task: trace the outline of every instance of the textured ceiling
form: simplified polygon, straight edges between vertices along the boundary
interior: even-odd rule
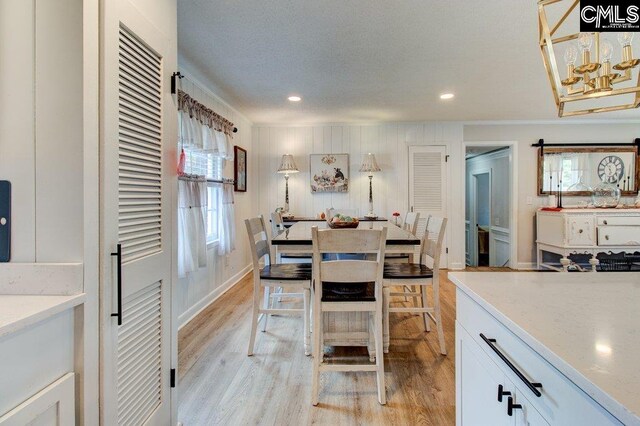
[[[294,0],[251,1],[227,0],[178,0],[179,52],[182,62],[194,69],[227,100],[257,123],[288,123],[439,120],[511,120],[554,119],[556,111],[537,45],[537,5],[535,0],[445,1],[437,0],[324,0],[320,1]],[[640,118],[640,110],[593,116],[589,118]],[[455,92],[455,99],[446,102],[439,100],[439,93]],[[293,105],[286,99],[291,93],[303,96],[302,102]]]

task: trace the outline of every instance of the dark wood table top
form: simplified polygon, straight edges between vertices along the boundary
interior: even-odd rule
[[[316,225],[320,229],[325,229],[329,228],[326,221],[301,221],[294,224],[272,240],[272,245],[312,245],[311,228]],[[361,222],[357,229],[380,229],[383,227],[388,227],[386,245],[420,245],[420,240],[416,236],[386,221],[370,221],[365,223]]]
[[[295,216],[290,218],[284,217],[282,218],[283,222],[286,223],[309,222],[325,221],[325,219],[320,219],[312,217],[301,217]],[[359,217],[358,220],[362,222],[376,221],[385,222],[388,220],[383,217],[372,218],[364,217]]]

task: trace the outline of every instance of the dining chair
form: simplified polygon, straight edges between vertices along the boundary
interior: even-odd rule
[[[304,345],[305,355],[310,355],[310,295],[312,274],[311,269],[311,264],[307,263],[271,264],[271,245],[267,235],[263,216],[245,220],[251,250],[254,281],[251,336],[248,351],[249,356],[253,355],[254,351],[257,328],[259,321],[263,320],[263,331],[265,331],[268,315],[302,314],[304,319]],[[303,309],[293,308],[272,308],[271,301],[274,297],[280,298],[285,297],[300,297],[301,295],[303,300]],[[270,288],[281,288],[292,289],[298,292],[270,294]],[[260,268],[260,262],[264,258],[264,267]],[[264,288],[264,298],[260,295]]]
[[[281,247],[278,251],[274,258],[277,261],[274,263],[312,263],[312,254],[310,253],[287,252],[282,250],[285,247]],[[270,216],[271,218],[271,230],[272,239],[286,231],[282,217],[280,212],[272,212]]]
[[[417,235],[418,225],[420,217],[420,212],[407,212],[402,225],[401,228],[409,232],[413,235]],[[412,252],[406,252],[404,253],[390,253],[385,256],[385,262],[412,262],[414,253]]]
[[[440,277],[440,259],[443,240],[447,222],[447,218],[428,216],[426,230],[421,242],[420,256],[419,263],[385,263],[383,276],[384,296],[384,302],[385,352],[388,352],[389,342],[389,314],[394,312],[415,313],[422,313],[426,332],[430,332],[430,320],[436,324],[441,355],[446,355],[446,351],[442,323],[439,291]],[[407,307],[390,307],[391,299],[395,296],[413,297],[414,301],[413,306]],[[429,306],[428,302],[427,287],[431,286],[433,291],[433,306]],[[402,292],[393,292],[390,286],[402,286]],[[422,307],[417,305],[415,296],[420,296],[422,300]],[[417,287],[419,292],[412,290]]]
[[[384,375],[382,299],[382,279],[387,228],[379,230],[367,230],[349,229],[333,230],[329,229],[321,230],[312,226],[314,292],[313,299],[313,355],[312,404],[317,405],[319,401],[319,372],[331,371],[348,372],[363,371],[376,372],[378,400],[383,406],[386,402]],[[375,364],[337,364],[324,362],[324,326],[323,315],[328,312],[369,312],[369,330],[374,342]],[[359,253],[372,256],[376,260],[324,260],[322,255],[337,252]],[[351,290],[360,287],[361,291],[355,292]]]

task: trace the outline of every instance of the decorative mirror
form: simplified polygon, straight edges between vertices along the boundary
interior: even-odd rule
[[[620,188],[622,196],[630,196],[638,193],[639,167],[639,160],[636,147],[565,147],[559,148],[545,147],[542,155],[538,154],[538,195],[546,195],[552,193],[557,193],[561,181],[562,196],[590,196],[592,189],[602,182],[612,184]]]

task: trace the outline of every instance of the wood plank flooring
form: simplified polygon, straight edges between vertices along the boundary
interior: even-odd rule
[[[455,355],[454,351],[455,287],[444,277],[441,286],[443,320],[448,356],[440,356],[435,326],[430,333],[424,332],[421,317],[409,314],[391,314],[391,339],[390,353],[385,356],[387,406],[381,406],[377,403],[375,373],[321,373],[320,403],[316,408],[310,404],[311,384],[311,359],[303,354],[302,319],[298,317],[270,317],[266,333],[258,332],[255,355],[249,358],[246,354],[249,339],[252,278],[250,274],[179,332],[179,399],[178,420],[186,426],[203,425],[455,425]],[[361,348],[340,348],[326,357],[339,358],[354,354],[366,360],[366,352]]]

